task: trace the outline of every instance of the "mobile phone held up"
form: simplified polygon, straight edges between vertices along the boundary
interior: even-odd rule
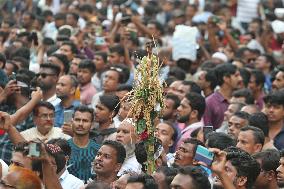
[[[40,143],[37,143],[33,142],[29,144],[29,151],[28,156],[31,157],[39,157],[40,155]]]
[[[64,123],[69,123],[72,119],[73,111],[71,110],[65,110],[64,113]]]
[[[198,145],[196,149],[195,156],[194,155],[194,160],[199,161],[197,162],[201,162],[205,163],[209,168],[211,166],[214,159],[214,153],[211,152],[206,148],[200,145]]]

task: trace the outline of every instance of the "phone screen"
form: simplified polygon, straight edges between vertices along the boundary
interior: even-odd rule
[[[211,152],[206,148],[200,145],[198,145],[196,149],[195,156],[194,155],[194,160],[205,163],[207,166],[211,166],[212,163],[214,159],[214,153]]]
[[[67,123],[71,121],[72,119],[73,111],[71,110],[65,110],[64,113],[64,122]]]
[[[31,157],[39,157],[40,155],[40,144],[39,143],[35,143],[33,142],[29,144],[29,151],[28,156]]]

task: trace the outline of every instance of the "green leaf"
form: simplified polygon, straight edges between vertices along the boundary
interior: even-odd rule
[[[144,119],[139,119],[137,122],[137,133],[140,134],[145,131],[146,127],[146,120]]]

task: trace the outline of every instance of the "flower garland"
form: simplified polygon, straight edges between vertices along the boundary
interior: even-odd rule
[[[146,169],[149,174],[155,172],[154,145],[155,140],[154,135],[155,128],[154,127],[154,120],[160,113],[160,109],[163,109],[163,89],[159,81],[159,71],[162,65],[159,61],[158,57],[152,53],[147,56],[143,57],[136,69],[135,76],[135,85],[132,92],[130,94],[131,107],[129,113],[134,119],[135,123],[136,131],[139,136],[141,140],[145,142],[145,147],[147,152],[147,156]]]

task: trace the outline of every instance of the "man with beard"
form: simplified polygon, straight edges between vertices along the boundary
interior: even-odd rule
[[[125,147],[126,151],[126,158],[118,174],[118,176],[121,176],[125,171],[129,171],[134,172],[140,174],[141,172],[141,166],[138,162],[135,155],[135,145],[139,139],[137,135],[135,130],[134,123],[132,120],[133,119],[125,119],[125,120],[121,122],[118,128],[117,127],[116,141],[121,143]]]
[[[282,65],[280,65],[276,68],[278,68],[278,70],[275,75],[274,81],[272,83],[272,90],[275,91],[279,90],[284,88],[284,66]]]
[[[205,98],[201,95],[193,92],[185,95],[185,98],[183,98],[177,110],[178,110],[178,122],[185,123],[186,127],[181,131],[181,133],[178,138],[177,149],[181,144],[184,139],[190,138],[190,134],[195,130],[203,126],[203,123],[200,121],[204,113],[206,104],[205,103]]]
[[[80,85],[80,100],[82,104],[86,105],[90,105],[93,97],[96,93],[96,90],[91,81],[92,78],[96,70],[95,64],[90,60],[82,60],[79,65],[77,74],[77,78]]]
[[[61,100],[56,96],[56,84],[58,80],[58,77],[60,72],[60,68],[56,65],[49,63],[45,63],[40,65],[40,69],[38,74],[37,75],[37,85],[42,89],[43,93],[43,100],[49,102],[54,106],[55,106],[60,103]]]
[[[204,124],[207,125],[211,125],[215,128],[213,129],[218,129],[221,125],[224,119],[224,113],[227,109],[229,105],[229,101],[231,97],[234,90],[238,88],[242,81],[242,79],[239,71],[236,66],[226,63],[224,64],[218,65],[215,69],[216,76],[217,78],[217,82],[220,88],[218,91],[216,91],[212,94],[206,98],[206,108],[203,119],[204,119]]]
[[[94,142],[94,141],[89,139],[89,135],[94,118],[94,114],[93,109],[89,108],[85,106],[80,106],[75,108],[72,122],[72,127],[74,135],[70,140],[69,138],[68,143],[71,148],[71,153],[69,161],[69,166],[68,171],[73,175],[86,182],[92,176],[90,167],[92,162],[96,155],[99,148],[99,145]]]
[[[107,184],[110,185],[116,180],[117,180],[117,175],[126,157],[126,153],[125,149],[122,144],[116,141],[106,140],[102,145],[97,154],[94,161],[93,170],[95,171],[96,175],[96,176],[93,182],[102,182]]]
[[[61,99],[61,102],[57,105],[55,107],[55,127],[60,127],[63,125],[64,121],[64,111],[66,110],[70,110],[74,113],[74,109],[80,105],[79,101],[75,99],[75,92],[78,85],[78,83],[76,77],[71,75],[65,75],[60,77],[57,83],[56,88],[56,93],[57,97]],[[70,131],[72,131],[71,127],[66,127],[66,126],[62,128],[64,132],[70,134]]]

